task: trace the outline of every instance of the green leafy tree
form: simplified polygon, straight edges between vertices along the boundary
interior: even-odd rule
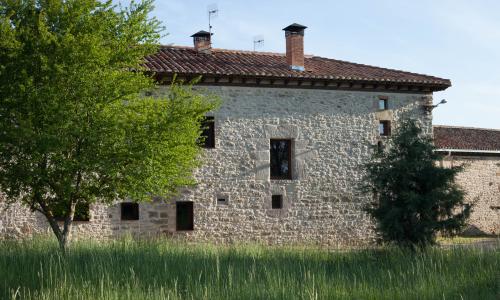
[[[215,108],[217,99],[195,93],[190,87],[174,83],[163,97],[147,97],[145,91],[154,92],[155,82],[143,70],[144,57],[157,51],[162,28],[157,20],[148,16],[153,7],[150,0],[133,2],[126,8],[113,6],[111,1],[104,2],[91,0],[0,0],[0,189],[6,196],[8,203],[19,202],[44,215],[63,249],[67,248],[76,207],[80,204],[87,205],[97,202],[106,203],[129,197],[138,201],[150,200],[152,195],[168,197],[175,193],[178,187],[193,184],[192,171],[198,164],[200,123],[205,113]],[[57,214],[63,214],[63,224],[56,220]]]
[[[406,120],[401,123],[396,135],[391,138],[387,149],[378,150],[371,161],[367,165],[366,190],[374,194],[375,200],[367,209],[368,213],[377,221],[377,228],[381,237],[384,241],[411,248],[424,248],[435,243],[436,233],[453,234],[463,229],[470,212],[471,207],[463,202],[464,193],[455,182],[455,178],[462,170],[462,166],[447,168],[439,167],[437,161],[441,158],[435,152],[431,137],[422,133],[421,129],[414,120]]]

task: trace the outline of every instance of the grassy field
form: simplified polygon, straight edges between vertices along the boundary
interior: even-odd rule
[[[128,239],[101,244],[86,241],[73,244],[71,251],[67,256],[60,255],[55,242],[46,238],[22,242],[0,242],[0,299],[7,299],[483,299],[500,299],[500,254],[498,250],[464,249],[432,249],[425,253],[409,253],[394,249],[382,250],[366,250],[343,252],[304,248],[284,248],[244,245],[223,247],[210,245],[192,245],[170,242],[165,240],[136,242]]]

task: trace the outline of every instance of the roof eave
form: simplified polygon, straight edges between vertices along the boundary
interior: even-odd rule
[[[236,77],[257,79],[284,80],[320,81],[335,83],[347,83],[352,84],[373,85],[396,86],[414,87],[423,88],[431,92],[441,91],[445,90],[451,86],[451,81],[441,83],[437,82],[430,83],[422,82],[399,81],[363,79],[364,80],[335,78],[324,76],[325,77],[317,76],[312,77],[303,76],[307,74],[297,74],[301,76],[295,76],[291,75],[287,76],[280,76],[269,74],[249,74],[227,73],[199,72],[181,72],[151,71],[157,74],[161,77],[178,75],[177,76],[197,77],[195,76]]]
[[[454,153],[468,153],[487,154],[499,154],[500,156],[500,150],[482,150],[470,149],[450,148],[440,148],[433,150],[437,152]]]

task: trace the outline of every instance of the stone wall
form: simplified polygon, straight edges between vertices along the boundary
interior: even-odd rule
[[[470,235],[491,234],[500,234],[500,156],[460,156],[452,155],[444,157],[442,165],[447,167],[461,165],[465,165],[465,170],[458,176],[457,181],[467,193],[466,200],[470,203],[474,203],[473,211],[469,221],[470,226],[465,233]]]
[[[222,243],[241,241],[255,241],[273,244],[317,244],[335,246],[358,245],[371,242],[374,236],[373,223],[361,209],[371,197],[358,191],[363,177],[363,165],[372,154],[373,148],[381,138],[378,133],[379,120],[391,120],[393,129],[403,115],[420,119],[427,133],[431,133],[431,118],[426,116],[422,107],[424,94],[388,93],[301,89],[235,87],[198,87],[204,91],[220,95],[223,101],[221,108],[212,114],[215,118],[216,148],[204,150],[202,167],[194,172],[198,185],[194,188],[187,190],[177,199],[140,206],[140,221],[120,221],[118,206],[93,206],[90,221],[77,224],[76,235],[104,238],[117,236],[127,232],[143,235],[167,234],[191,240]],[[270,142],[272,138],[292,139],[292,180],[270,180]],[[24,214],[17,207],[1,214],[0,235],[13,232],[19,235],[19,224],[32,224],[31,232],[48,230],[46,224],[33,214]],[[194,231],[176,232],[175,200],[194,201]],[[274,193],[283,195],[284,205],[282,209],[271,209],[271,197]],[[377,111],[379,96],[389,96],[389,111]],[[217,204],[217,198],[227,198],[227,204]]]
[[[120,204],[110,205],[92,205],[90,211],[90,221],[75,221],[73,229],[73,238],[84,237],[88,237],[101,240],[116,237],[127,234],[139,237],[155,236],[167,232],[169,209],[175,213],[175,207],[172,207],[160,201],[156,201],[153,203],[140,204],[139,212],[140,210],[139,220],[133,221],[125,221],[121,220]],[[18,203],[7,206],[4,202],[0,201],[0,238],[15,238],[28,237],[38,234],[52,234],[50,227],[44,216],[37,212],[32,212]]]

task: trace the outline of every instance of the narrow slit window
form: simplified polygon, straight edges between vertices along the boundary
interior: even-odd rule
[[[283,207],[283,196],[281,195],[272,195],[272,209],[282,209]]]
[[[389,136],[391,134],[390,121],[380,121],[379,124],[379,132],[380,136]]]
[[[215,148],[215,132],[214,121],[214,117],[205,117],[205,118],[202,123],[202,133],[201,135],[202,139],[201,146],[204,148]]]
[[[218,197],[220,198],[217,198],[217,205],[227,205],[228,203],[228,202],[227,198],[222,197]]]
[[[125,202],[121,203],[121,220],[139,220],[139,204],[134,202]]]
[[[190,231],[194,229],[193,214],[193,202],[189,201],[177,201],[176,204],[176,230],[179,231]]]
[[[292,164],[291,159],[291,151],[292,141],[288,139],[272,139],[270,142],[270,175],[271,179],[292,179],[292,172],[291,168]]]
[[[378,141],[377,144],[377,150],[379,153],[384,151],[384,146],[382,141]]]

